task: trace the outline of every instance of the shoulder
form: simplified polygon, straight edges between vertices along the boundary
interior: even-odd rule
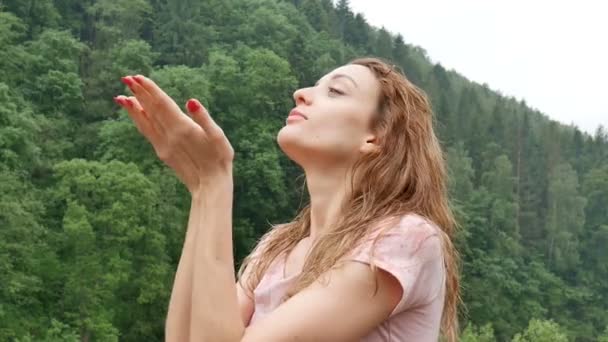
[[[423,261],[431,259],[441,258],[442,254],[442,241],[441,236],[443,232],[437,225],[430,220],[418,214],[406,214],[399,217],[385,220],[372,229],[366,238],[364,238],[354,252],[357,253],[370,253],[373,255],[387,253],[394,256],[396,262],[410,263]]]
[[[419,215],[409,214],[396,219],[388,220],[374,229],[364,241],[346,258],[363,263],[379,269],[392,276],[401,286],[402,291],[400,300],[391,315],[404,311],[413,306],[426,304],[440,292],[445,276],[442,241],[441,237],[443,233],[440,228],[431,221]]]

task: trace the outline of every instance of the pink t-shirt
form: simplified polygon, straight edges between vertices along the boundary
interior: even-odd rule
[[[403,296],[387,320],[361,340],[365,342],[382,341],[398,341],[437,342],[445,295],[445,271],[439,229],[435,224],[416,214],[404,215],[397,225],[386,230],[382,230],[382,235],[376,244],[372,244],[379,231],[370,236],[362,245],[347,256],[345,260],[352,260],[368,264],[372,263],[393,275],[402,286]],[[249,324],[251,324],[267,315],[280,305],[283,297],[288,289],[295,281],[298,274],[284,278],[285,254],[272,263],[254,291],[254,313]]]

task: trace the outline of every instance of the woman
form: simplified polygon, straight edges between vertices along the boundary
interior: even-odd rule
[[[457,306],[459,302],[458,258],[451,241],[455,225],[446,197],[446,174],[441,148],[433,131],[430,105],[423,92],[378,58],[362,58],[335,69],[320,79],[315,86],[297,90],[294,94],[295,106],[277,137],[278,144],[285,154],[304,169],[310,202],[292,222],[273,227],[263,238],[243,264],[237,282],[233,271],[232,236],[232,165],[234,152],[223,132],[197,100],[187,101],[188,116],[150,79],[137,75],[123,78],[135,97],[118,96],[114,99],[127,110],[141,133],[152,143],[159,158],[173,169],[192,194],[192,207],[182,254],[177,271],[166,323],[166,340],[175,341],[437,341],[441,330],[448,341],[457,341]]]

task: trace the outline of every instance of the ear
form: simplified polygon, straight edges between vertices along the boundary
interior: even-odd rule
[[[371,134],[365,137],[365,142],[360,148],[360,152],[364,154],[377,152],[380,148],[379,146],[377,136]]]

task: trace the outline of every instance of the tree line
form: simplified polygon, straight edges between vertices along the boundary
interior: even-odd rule
[[[372,55],[387,59],[430,95],[436,117],[436,129],[444,147],[450,172],[450,195],[460,223],[456,244],[461,254],[464,307],[461,314],[462,341],[608,341],[608,132],[601,125],[593,135],[554,121],[521,101],[470,81],[458,73],[431,62],[423,48],[406,43],[407,38],[369,25],[363,15],[353,13],[347,0],[153,0],[0,0],[0,301],[0,341],[161,341],[173,276],[181,250],[189,207],[189,194],[139,134],[127,115],[112,102],[112,96],[127,92],[119,77],[129,74],[148,74],[181,105],[191,96],[200,99],[227,134],[235,150],[234,254],[240,261],[272,223],[291,221],[304,199],[301,170],[282,154],[274,139],[293,103],[292,92],[299,87],[312,85],[326,72],[356,57]]]

